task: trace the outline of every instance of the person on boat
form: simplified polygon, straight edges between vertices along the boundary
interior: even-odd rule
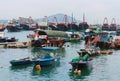
[[[54,58],[55,58],[59,55],[55,52],[54,53],[50,53],[50,56]]]
[[[104,39],[104,48],[107,49],[110,47],[110,36],[107,35]],[[112,37],[111,36],[111,38],[112,38]]]
[[[38,40],[39,36],[38,31],[36,31],[34,37],[35,35],[34,40]]]
[[[31,55],[27,57],[29,58],[27,59],[32,60],[33,56]]]
[[[54,58],[55,57],[54,53],[50,53],[50,56]]]
[[[86,49],[81,49],[79,55],[81,56],[79,57],[83,57],[87,52]]]
[[[100,47],[96,46],[95,46],[93,50],[94,50],[94,53],[99,54],[100,52]]]
[[[85,44],[87,44],[89,37],[89,35],[85,36],[84,41],[85,39]]]
[[[113,36],[111,36],[110,35],[109,40],[110,43],[113,42]]]
[[[83,60],[83,61],[87,61],[89,57],[89,52],[87,50],[83,49],[81,49],[81,51],[79,55],[79,58]]]
[[[89,56],[90,55],[86,54],[82,57],[82,61],[87,61],[89,57]]]

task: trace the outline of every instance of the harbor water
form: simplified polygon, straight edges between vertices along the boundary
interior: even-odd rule
[[[82,41],[78,43],[66,43],[62,49],[57,50],[57,53],[61,56],[60,63],[56,63],[55,65],[41,68],[41,71],[35,71],[34,69],[34,65],[17,66],[13,67],[9,62],[14,59],[24,58],[29,56],[32,55],[42,55],[48,52],[40,50],[39,49],[29,48],[0,48],[0,81],[119,81],[120,79],[120,69],[119,71],[120,65],[120,61],[119,63],[120,57],[120,50],[113,50],[113,54],[109,55],[101,55],[94,57],[92,61],[92,65],[89,67],[81,70],[81,74],[79,75],[74,74],[72,70],[72,66],[69,63],[73,57],[74,57],[78,56],[77,51],[84,47],[84,41]],[[16,32],[12,33],[5,31],[5,36],[9,37],[13,37],[14,36],[20,40],[18,41],[26,41],[30,39],[27,39],[27,35],[33,33],[33,31],[28,31]]]

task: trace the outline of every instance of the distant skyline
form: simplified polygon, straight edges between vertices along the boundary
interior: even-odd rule
[[[110,24],[113,17],[114,19],[115,17],[117,25],[118,24],[120,24],[120,0],[0,0],[0,20],[5,19],[9,19],[21,17],[27,17],[32,16],[33,19],[39,18],[43,18],[44,16],[48,16],[60,13],[69,15],[70,17],[73,12],[74,17],[79,20],[82,20],[83,16],[84,13],[85,15],[85,20],[90,24],[94,24],[98,23],[102,24],[105,17],[109,18],[108,19],[108,23]]]

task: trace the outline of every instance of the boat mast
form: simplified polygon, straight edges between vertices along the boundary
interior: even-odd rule
[[[73,12],[72,14],[72,24],[73,22]]]
[[[84,25],[85,23],[85,13],[83,13],[83,22],[82,27],[84,31],[85,29]]]
[[[72,20],[70,26],[71,30],[72,30],[73,18],[73,12],[72,15]]]
[[[83,12],[83,22],[85,22],[85,14]]]

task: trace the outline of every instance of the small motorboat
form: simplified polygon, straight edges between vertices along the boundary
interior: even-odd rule
[[[15,42],[19,40],[14,37],[10,37],[12,38],[8,38],[7,37],[6,42]]]
[[[49,46],[48,47],[44,47],[40,48],[41,50],[50,51],[58,50],[59,48],[60,47]]]
[[[56,63],[59,63],[60,61],[60,56],[58,55],[53,56],[47,55],[45,56],[44,56],[34,62],[36,66],[37,65],[39,64],[41,66],[48,66],[52,65]]]
[[[86,67],[90,65],[92,60],[93,59],[89,58],[88,54],[84,55],[81,59],[81,57],[77,57],[73,58],[71,62],[69,63],[72,65],[73,69],[79,69],[80,70],[82,68]]]
[[[0,43],[9,42],[15,42],[19,40],[14,37],[9,38],[7,37],[2,37],[4,38],[0,38]]]
[[[111,50],[101,50],[100,53],[103,54],[112,54],[114,52]]]
[[[9,22],[8,23],[6,26],[6,30],[7,28],[8,32],[20,32],[21,30],[21,28],[19,24],[16,20],[14,20],[16,21],[12,20]]]
[[[7,37],[2,37],[4,38],[0,38],[0,43],[7,42],[15,42],[19,40],[14,37],[9,38]]]
[[[10,63],[12,66],[23,65],[32,64],[33,57],[31,60],[31,57],[29,57],[20,59],[11,60]]]
[[[21,59],[11,60],[10,63],[12,66],[25,65],[29,64],[33,64],[37,65],[38,64],[42,66],[46,66],[54,64],[55,62],[59,62],[60,60],[60,56],[58,55],[48,54],[46,55],[45,55],[41,57],[29,57]]]
[[[88,49],[90,50],[83,49],[79,49],[81,50],[76,52],[80,55],[83,54],[81,55],[88,54],[89,54],[90,57],[96,56],[100,55],[100,50],[94,49]]]
[[[11,42],[15,42],[19,40],[14,37],[5,37],[5,33],[4,32],[0,32],[0,43]]]
[[[4,24],[0,24],[0,32],[3,32],[6,28]]]
[[[80,71],[81,68],[88,67],[91,63],[91,61],[92,59],[85,61],[80,60],[79,62],[75,62],[71,61],[70,64],[72,65],[73,69],[79,69]]]

